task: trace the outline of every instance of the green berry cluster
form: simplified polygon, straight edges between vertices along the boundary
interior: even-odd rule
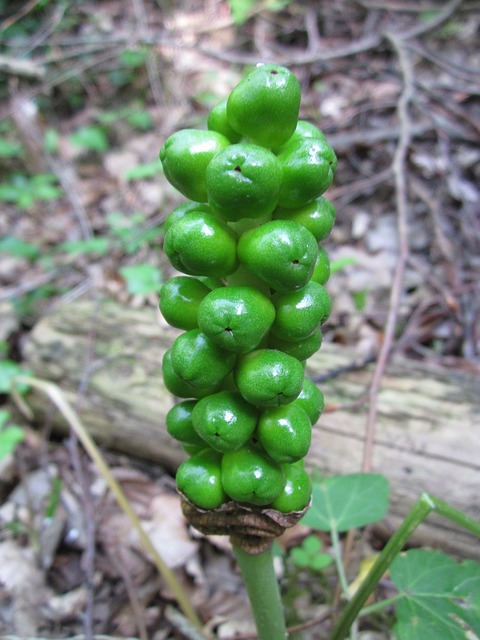
[[[165,281],[160,291],[160,310],[169,324],[183,331],[163,357],[163,379],[168,390],[180,399],[167,414],[167,431],[182,443],[191,456],[179,466],[176,478],[178,490],[201,509],[216,509],[229,500],[286,512],[301,511],[309,504],[311,484],[302,464],[310,445],[312,428],[323,410],[323,395],[305,373],[305,361],[321,347],[321,327],[330,315],[331,301],[324,286],[329,276],[329,258],[321,243],[329,234],[335,219],[335,207],[322,195],[332,182],[337,160],[323,133],[312,124],[298,119],[301,96],[299,81],[291,71],[279,65],[261,64],[254,68],[208,116],[208,130],[184,129],[169,136],[159,153],[166,178],[189,200],[175,208],[165,221],[164,251],[173,267],[182,274]]]

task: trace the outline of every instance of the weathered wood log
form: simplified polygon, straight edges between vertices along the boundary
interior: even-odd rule
[[[58,308],[53,315],[43,318],[34,329],[24,349],[25,364],[39,377],[58,383],[73,404],[78,404],[81,419],[102,446],[161,464],[173,471],[185,455],[165,431],[165,415],[174,402],[162,383],[161,364],[163,355],[177,333],[161,320],[154,309],[133,310],[105,300],[100,303],[80,302]],[[390,512],[381,526],[389,532],[396,527],[423,491],[436,495],[475,518],[480,519],[480,377],[395,357],[383,381],[378,400],[379,411],[372,470],[385,474],[390,480],[392,492]],[[360,470],[366,418],[366,407],[347,408],[367,390],[371,377],[371,367],[329,379],[320,385],[329,404],[339,403],[346,407],[323,415],[315,429],[308,464],[326,474],[352,473]],[[480,558],[480,541],[449,522],[432,516],[414,535],[414,542],[440,548],[459,555]],[[350,350],[325,343],[320,352],[309,360],[308,373],[312,375],[344,367],[356,358]],[[60,418],[54,414],[47,398],[32,391],[28,400],[38,415],[50,414],[57,428],[65,430]]]

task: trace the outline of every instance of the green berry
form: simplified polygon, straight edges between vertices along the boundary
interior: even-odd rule
[[[260,415],[256,432],[256,436],[267,454],[274,460],[281,463],[292,463],[305,457],[308,452],[311,441],[311,424],[308,415],[299,405],[293,402],[284,406],[272,407],[265,410]]]
[[[199,436],[214,449],[223,452],[234,451],[245,445],[250,439],[256,427],[258,415],[257,409],[248,403],[237,393],[230,391],[222,391],[204,398],[197,403],[192,414],[193,427]]]
[[[237,501],[260,506],[267,505],[277,498],[283,491],[285,479],[281,465],[271,459],[259,449],[251,445],[247,445],[236,451],[225,453],[222,458],[221,469],[222,484],[225,491],[230,498]]]
[[[269,348],[281,350],[281,351],[296,358],[302,362],[306,361],[311,356],[318,351],[322,343],[323,336],[322,335],[321,329],[318,329],[309,336],[301,340],[291,341],[280,338],[273,335],[269,335],[268,346]]]
[[[311,202],[298,208],[294,208],[278,207],[273,214],[273,219],[283,220],[286,219],[294,221],[302,225],[309,230],[318,242],[324,240],[330,233],[335,220],[335,209],[330,201],[321,196]]]
[[[210,510],[218,508],[227,500],[227,496],[223,488],[221,478],[221,454],[210,449],[204,449],[187,460],[182,463],[179,467],[176,474],[176,480],[177,488],[194,504],[202,509]]]
[[[171,363],[175,374],[188,385],[195,389],[211,388],[221,384],[231,371],[235,363],[236,358],[235,354],[226,351],[217,346],[198,329],[192,329],[176,338],[171,350]]]
[[[192,419],[192,413],[197,401],[195,400],[185,400],[175,404],[168,412],[166,416],[166,425],[168,433],[174,438],[183,443],[200,446],[205,449],[205,441],[198,435],[193,426]]]
[[[323,194],[332,183],[333,177],[337,162],[335,154],[330,146],[321,139],[311,138],[300,138],[286,145],[278,157],[281,163],[283,171],[283,179],[279,199],[279,206],[291,208],[298,208],[311,202]]]
[[[331,310],[331,299],[324,287],[316,282],[310,281],[301,290],[281,294],[277,293],[272,298],[276,311],[276,317],[271,329],[272,335],[285,340],[293,341],[305,339],[317,330],[322,323],[329,317]]]
[[[182,272],[191,275],[201,275],[216,278],[222,278],[237,270],[238,263],[236,255],[237,238],[235,233],[223,222],[206,213],[191,212],[173,224],[165,235],[164,244],[164,250],[173,267]]]
[[[202,213],[213,213],[209,206],[206,204],[189,201],[177,205],[166,217],[163,227],[165,235],[170,227],[178,220],[182,218],[189,213],[194,211]]]
[[[227,100],[227,114],[228,120],[233,129],[253,142],[266,147],[277,147],[287,141],[295,131],[301,100],[301,90],[298,80],[292,72],[286,68],[281,66],[268,64],[261,64],[251,71],[233,90]]]
[[[278,154],[284,150],[285,146],[300,139],[311,138],[318,139],[327,142],[325,136],[321,130],[314,124],[304,120],[298,120],[295,130],[290,138],[281,146],[276,148],[275,151]]]
[[[284,513],[303,511],[309,504],[311,497],[312,484],[310,477],[306,471],[296,464],[283,464],[282,466],[285,476],[285,484],[282,492],[272,503],[270,507]]]
[[[303,385],[304,372],[302,364],[295,358],[278,350],[270,349],[258,349],[247,354],[240,356],[234,371],[234,379],[239,391],[246,401],[256,406],[265,407],[282,405],[293,401],[299,394]]]
[[[213,385],[202,388],[203,387],[193,387],[183,380],[175,371],[172,364],[172,349],[168,349],[164,355],[162,362],[162,374],[164,384],[168,391],[177,397],[182,398],[201,398],[214,392],[218,391],[219,385]]]
[[[298,397],[295,399],[293,404],[300,406],[307,414],[310,420],[312,426],[315,425],[324,409],[324,398],[323,394],[313,381],[307,377],[305,377],[302,389]]]
[[[166,281],[162,286],[160,290],[160,296],[159,307],[162,314],[166,321],[172,326],[181,329],[188,330],[198,327],[197,314],[200,303],[212,290],[196,278],[184,276],[176,276]]]
[[[251,144],[235,144],[224,149],[213,158],[206,170],[206,185],[208,201],[213,210],[226,221],[236,221],[246,218],[259,218],[271,214],[277,204],[282,177],[282,172],[280,164],[275,155],[265,148]]]
[[[303,226],[293,221],[285,220],[273,220],[243,233],[239,238],[237,250],[239,259],[247,268],[274,290],[284,292],[295,290],[304,287],[312,275],[318,251],[317,242],[311,233]]]
[[[160,151],[160,158],[166,178],[176,189],[186,197],[197,202],[207,202],[207,196],[205,182],[205,173],[207,166],[213,157],[222,149],[228,146],[230,142],[226,137],[217,132],[193,129],[184,129],[173,134],[167,139]]]
[[[227,119],[227,99],[225,98],[211,110],[208,116],[207,125],[209,130],[215,131],[223,135],[230,140],[231,143],[235,143],[239,142],[242,136],[232,128]]]
[[[331,270],[330,260],[327,251],[320,245],[314,269],[312,275],[312,281],[316,282],[323,285],[327,282],[330,276]]]
[[[246,353],[256,348],[271,327],[275,317],[275,310],[271,301],[265,296],[254,288],[246,286],[232,286],[212,291],[202,300],[198,310],[198,323],[203,332],[215,343],[226,350],[238,353]]]

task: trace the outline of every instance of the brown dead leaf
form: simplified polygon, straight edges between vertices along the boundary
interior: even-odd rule
[[[50,590],[46,587],[44,574],[37,564],[35,556],[31,548],[21,546],[14,540],[6,540],[0,544],[0,585],[11,601],[12,613],[11,623],[14,632],[21,636],[36,636],[38,627],[40,622],[39,609],[50,596]],[[0,620],[4,612],[0,610]]]

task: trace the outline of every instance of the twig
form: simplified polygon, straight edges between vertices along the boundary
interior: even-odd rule
[[[163,106],[165,102],[161,85],[159,80],[160,76],[159,71],[157,67],[155,58],[151,51],[150,53],[149,51],[146,62],[146,67],[150,85],[153,97],[157,106]],[[144,0],[132,0],[138,30],[143,31],[148,29],[148,23]]]
[[[19,59],[15,57],[3,55],[0,55],[0,71],[14,75],[19,75],[27,77],[42,78],[46,75],[46,69],[35,61]]]
[[[392,169],[394,175],[397,216],[397,224],[399,243],[399,254],[391,289],[387,319],[384,331],[384,336],[373,376],[369,394],[369,409],[362,466],[362,471],[367,472],[371,469],[377,411],[377,399],[382,379],[393,343],[404,274],[409,252],[408,239],[408,203],[405,166],[408,149],[411,141],[411,123],[408,108],[413,96],[413,75],[411,61],[402,40],[393,34],[386,34],[397,52],[404,83],[404,87],[398,103],[398,114],[400,122],[400,137],[393,160]]]
[[[377,33],[365,37],[344,46],[330,50],[326,49],[311,51],[304,51],[297,54],[286,54],[288,55],[275,54],[275,63],[287,66],[298,66],[311,64],[321,62],[325,62],[351,56],[368,51],[378,46],[382,39],[382,33]],[[221,60],[233,64],[255,64],[259,62],[259,56],[225,51],[217,51],[204,49],[203,47],[197,47],[198,52],[210,58]]]
[[[80,199],[76,186],[70,176],[67,168],[65,167],[50,154],[44,148],[42,136],[35,118],[31,114],[31,110],[29,106],[29,99],[19,93],[14,93],[11,100],[12,104],[12,115],[18,128],[29,140],[33,152],[37,153],[39,157],[43,157],[51,172],[55,174],[67,198],[71,205],[84,238],[89,238],[93,235],[87,212]]]
[[[406,183],[406,171],[405,167],[407,152],[412,138],[411,125],[408,108],[413,95],[414,84],[412,68],[409,56],[403,42],[396,36],[392,34],[386,34],[397,52],[403,79],[403,90],[397,106],[397,110],[400,123],[400,135],[392,165],[392,171],[394,176],[397,217],[397,226],[399,242],[399,255],[393,278],[389,302],[389,306],[382,344],[380,348],[369,391],[368,413],[365,434],[362,464],[362,471],[366,473],[371,470],[376,428],[377,408],[378,395],[393,343],[404,274],[409,253],[408,240],[408,203]],[[349,563],[354,542],[355,530],[350,530],[345,538],[343,553],[345,569]],[[338,606],[341,594],[341,589],[337,588],[334,600],[334,606]]]
[[[436,29],[453,15],[463,0],[451,0],[434,18],[409,30],[403,32],[395,36],[396,42],[404,41],[415,38]],[[386,34],[389,39],[393,43],[391,36],[393,34]]]
[[[41,0],[30,0],[16,13],[10,17],[4,20],[0,25],[0,30],[3,31],[7,29],[21,19],[30,12],[39,4]]]

